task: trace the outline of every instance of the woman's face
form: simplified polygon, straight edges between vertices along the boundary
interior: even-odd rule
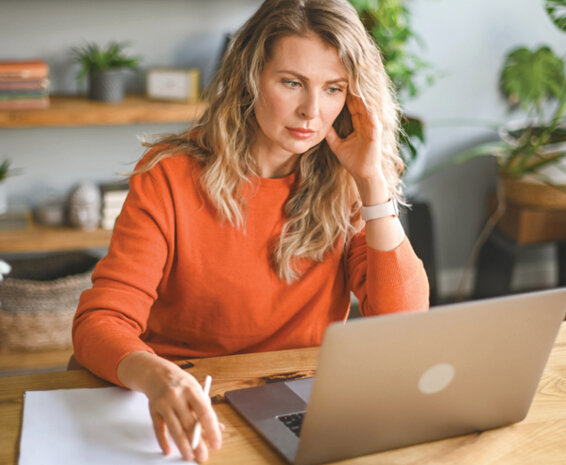
[[[271,59],[266,63],[259,80],[259,95],[255,110],[255,115],[261,131],[255,148],[261,175],[265,177],[274,177],[288,174],[294,162],[295,155],[303,153],[323,140],[345,104],[348,87],[348,76],[336,50],[325,43],[312,32],[305,36],[287,36],[276,41],[273,47]]]

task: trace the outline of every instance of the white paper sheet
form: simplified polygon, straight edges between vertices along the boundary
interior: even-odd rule
[[[109,388],[75,389],[44,391],[29,391],[25,393],[19,465],[78,465],[165,464],[188,463],[183,461],[173,442],[171,442],[172,453],[168,456],[163,455],[155,437],[149,412],[147,399],[143,394],[114,387]]]

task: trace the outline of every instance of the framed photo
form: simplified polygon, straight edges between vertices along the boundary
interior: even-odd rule
[[[198,101],[200,93],[200,84],[199,80],[200,74],[198,69],[150,68],[147,74],[146,89],[148,98],[152,99],[161,100],[176,101],[192,103]]]

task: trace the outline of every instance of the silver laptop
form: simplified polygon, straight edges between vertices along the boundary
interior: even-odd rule
[[[527,414],[548,357],[566,312],[566,288],[436,307],[425,313],[415,312],[358,319],[328,326],[320,351],[316,375],[312,378],[271,384],[227,392],[226,399],[288,461],[297,465],[313,465],[507,425],[522,420]]]

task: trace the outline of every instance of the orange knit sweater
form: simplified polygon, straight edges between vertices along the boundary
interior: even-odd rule
[[[163,160],[149,171],[131,177],[129,194],[116,225],[107,255],[99,262],[92,276],[93,287],[82,293],[73,326],[74,351],[78,361],[99,376],[117,384],[116,369],[121,359],[134,350],[148,350],[170,359],[212,356],[320,345],[325,327],[331,322],[345,319],[349,313],[350,290],[359,298],[362,315],[369,315],[412,310],[425,310],[428,306],[428,281],[421,262],[406,239],[394,250],[383,253],[367,247],[363,232],[353,238],[346,249],[341,246],[326,255],[323,263],[301,261],[302,278],[290,284],[280,280],[271,265],[271,244],[281,231],[284,205],[291,192],[294,176],[278,179],[257,179],[257,187],[250,196],[245,230],[235,228],[219,220],[198,182],[200,167],[188,156],[180,154]]]

